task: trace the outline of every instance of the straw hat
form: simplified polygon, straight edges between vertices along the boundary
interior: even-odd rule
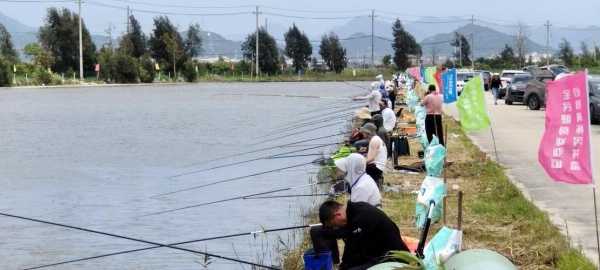
[[[365,107],[363,107],[355,112],[355,117],[360,118],[358,119],[369,120],[371,119],[371,115],[369,109]]]

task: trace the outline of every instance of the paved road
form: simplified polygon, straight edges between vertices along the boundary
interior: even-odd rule
[[[543,210],[548,212],[553,222],[566,234],[565,224],[568,224],[568,231],[573,245],[582,247],[587,257],[598,263],[598,256],[596,250],[596,236],[594,228],[593,195],[591,186],[573,186],[552,182],[542,169],[537,160],[537,152],[544,128],[544,111],[531,111],[524,106],[518,105],[509,106],[500,101],[498,105],[494,107],[491,95],[487,93],[487,102],[492,121],[500,163],[507,168],[507,173],[524,194]],[[597,163],[600,159],[600,126],[596,125],[592,127],[592,151],[595,161],[594,176],[597,182],[600,181],[600,167]],[[494,157],[493,146],[490,131],[471,134],[471,138],[485,152]],[[446,111],[457,118],[458,113],[455,106],[448,106]]]

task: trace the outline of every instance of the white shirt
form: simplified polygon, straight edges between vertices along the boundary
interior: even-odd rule
[[[350,202],[365,202],[377,207],[377,206],[381,205],[381,195],[379,190],[375,182],[369,175],[365,173],[354,183],[349,184],[351,185],[351,189]],[[352,187],[353,184],[355,185]]]
[[[385,167],[387,160],[387,149],[385,144],[382,139],[378,136],[373,136],[371,139],[370,144],[370,146],[373,141],[376,145],[379,145],[379,149],[375,157],[373,162],[376,166],[377,168],[383,172],[385,172]],[[372,151],[370,148],[368,151]]]
[[[384,128],[387,132],[391,132],[394,128],[396,124],[397,118],[394,112],[391,108],[387,108],[382,111],[383,122],[383,126]]]
[[[379,90],[375,89],[368,95],[367,95],[369,110],[371,112],[375,112],[380,111],[380,107],[379,103],[381,102],[382,98],[382,96]]]

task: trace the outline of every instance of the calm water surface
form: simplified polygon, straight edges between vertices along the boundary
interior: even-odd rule
[[[362,93],[361,89],[342,83],[270,83],[266,84],[204,84],[180,86],[163,86],[13,90],[0,90],[0,211],[57,222],[164,243],[170,243],[220,235],[302,224],[301,213],[314,206],[321,199],[303,198],[234,201],[141,218],[137,216],[158,211],[285,187],[306,184],[317,168],[311,165],[152,199],[153,195],[238,176],[309,162],[317,156],[258,161],[175,178],[169,176],[209,167],[297,149],[301,147],[277,149],[211,162],[215,158],[275,145],[337,133],[345,129],[343,123],[301,134],[259,144],[270,132],[287,124],[322,114],[305,112],[340,105],[346,97]],[[15,269],[148,246],[144,244],[36,223],[0,217],[0,269]],[[49,269],[202,269],[203,257],[179,251],[161,248],[49,268]],[[191,244],[183,246],[222,255],[266,263],[278,263],[277,250],[283,248],[279,240],[291,246],[295,238],[287,232],[254,238],[249,236]],[[208,269],[251,269],[249,267],[220,260],[211,260]],[[310,187],[287,192],[287,194],[310,194]],[[299,154],[314,154],[331,149],[325,148],[304,151]],[[320,140],[311,143],[338,142],[340,137]],[[298,95],[328,97],[324,98],[294,97]]]

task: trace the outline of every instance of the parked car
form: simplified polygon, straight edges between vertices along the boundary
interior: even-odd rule
[[[458,95],[460,95],[465,84],[472,78],[477,75],[479,75],[479,73],[471,72],[473,71],[458,70],[457,73],[457,89]]]
[[[481,74],[483,79],[484,85],[485,92],[486,90],[487,92],[490,88],[490,83],[492,75],[491,72],[483,70],[477,70],[476,72],[482,73]]]
[[[568,73],[569,69],[566,67],[562,65],[547,65],[542,67],[534,66],[528,66],[522,69],[525,71],[531,73],[547,72],[551,73],[554,77],[554,78],[558,75],[562,73]]]
[[[524,102],[524,95],[526,87],[530,80],[534,78],[533,75],[526,73],[528,74],[516,74],[513,78],[511,83],[508,87],[506,91],[505,104],[511,105],[515,102]]]
[[[517,74],[527,74],[527,72],[520,70],[503,70],[500,76],[501,81],[502,85],[501,89],[499,89],[498,94],[498,98],[503,98],[506,94],[506,90],[508,86],[509,86],[511,82],[513,77]]]
[[[542,107],[545,107],[546,82],[552,81],[552,77],[548,76],[540,77],[534,80],[533,79],[529,82],[525,91],[525,103],[529,109],[534,110],[538,110]],[[592,123],[596,123],[600,122],[600,78],[590,78],[588,88],[589,86],[589,95],[590,117]]]
[[[590,114],[591,122],[596,124],[600,123],[600,79],[591,79],[590,82]]]

